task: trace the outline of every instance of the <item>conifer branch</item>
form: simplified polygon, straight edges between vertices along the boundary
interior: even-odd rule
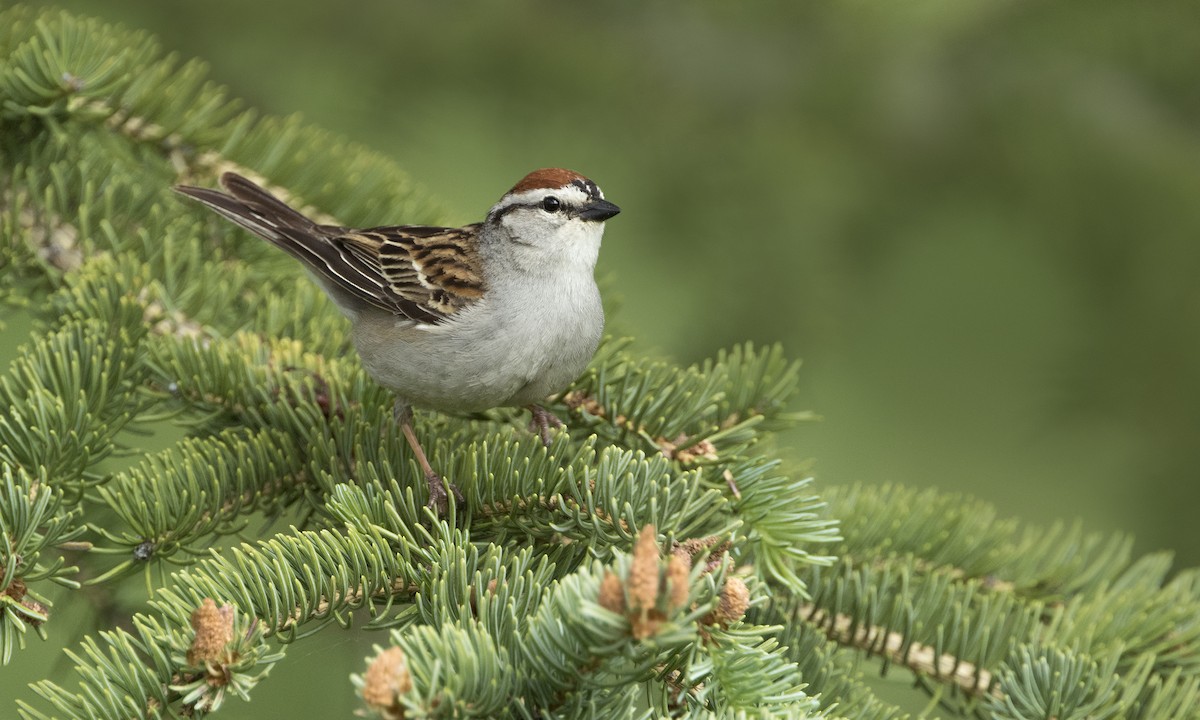
[[[293,119],[261,118],[240,108],[197,62],[179,63],[145,35],[67,14],[12,7],[0,13],[0,300],[25,303],[38,323],[21,356],[0,377],[0,596],[3,661],[60,614],[44,600],[43,583],[76,586],[63,551],[87,548],[86,531],[102,546],[80,559],[94,581],[116,586],[134,568],[183,563],[126,630],[101,631],[68,652],[78,667],[77,692],[48,679],[34,686],[48,710],[21,703],[23,717],[120,718],[215,712],[229,696],[247,697],[282,654],[273,641],[299,641],[334,624],[390,628],[390,642],[356,681],[368,706],[387,718],[412,712],[522,717],[831,717],[895,720],[903,715],[858,682],[852,655],[861,650],[913,670],[955,716],[1167,719],[1200,717],[1200,572],[1170,574],[1167,556],[1133,559],[1129,538],[1085,534],[1078,525],[1025,529],[971,498],[895,487],[823,488],[769,452],[772,434],[808,416],[788,411],[799,368],[778,349],[738,346],[692,368],[640,356],[630,341],[607,339],[589,369],[554,405],[569,425],[546,449],[501,410],[470,419],[421,414],[415,427],[437,467],[463,488],[467,501],[439,519],[424,511],[424,480],[391,418],[391,396],[363,373],[337,310],[271,248],[176,201],[168,188],[182,179],[205,184],[226,168],[252,176],[319,216],[364,225],[390,218],[436,223],[438,211],[389,160]],[[205,546],[260,513],[307,517],[307,524],[237,548],[205,553]],[[153,455],[125,446],[126,433],[169,418],[191,436]],[[137,454],[130,466],[112,470],[105,460]],[[97,579],[104,553],[122,558]]]
[[[904,633],[886,630],[883,626],[860,625],[851,615],[827,615],[814,605],[803,605],[797,608],[797,615],[822,629],[826,636],[842,645],[854,647],[882,657],[889,664],[906,667],[921,676],[928,676],[943,682],[954,683],[965,695],[984,696],[993,683],[992,673],[949,654],[938,654],[934,647],[917,642],[907,643]]]

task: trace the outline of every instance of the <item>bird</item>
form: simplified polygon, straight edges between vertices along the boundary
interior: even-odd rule
[[[413,429],[413,407],[448,413],[469,413],[500,407],[527,408],[544,444],[550,444],[552,428],[563,424],[542,405],[547,397],[561,392],[585,370],[599,344],[604,326],[604,313],[594,273],[606,221],[620,212],[593,181],[570,169],[544,168],[528,173],[492,206],[483,221],[461,227],[405,225],[353,228],[315,222],[242,174],[227,171],[219,177],[223,190],[183,185],[174,186],[177,192],[200,203],[291,255],[303,265],[351,324],[351,337],[368,375],[395,394],[393,414],[428,483],[428,506],[441,515],[447,511],[450,492],[462,503],[461,491],[434,471]]]

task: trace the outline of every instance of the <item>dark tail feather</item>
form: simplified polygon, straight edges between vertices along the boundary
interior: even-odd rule
[[[228,172],[221,175],[221,183],[229,192],[190,186],[174,186],[175,191],[195,200],[287,252],[324,280],[322,286],[345,312],[353,312],[366,304],[395,311],[378,296],[386,290],[384,281],[352,257],[347,256],[330,241],[330,236],[344,229],[335,226],[319,225],[287,205],[266,190],[242,176]]]
[[[175,191],[197,200],[227,218],[295,255],[297,237],[319,235],[317,225],[253,182],[237,174],[226,172],[221,177],[221,182],[230,194],[211,189],[188,186],[175,186]]]
[[[221,184],[231,195],[256,211],[264,218],[270,220],[277,226],[294,228],[303,231],[315,233],[318,225],[257,184],[242,176],[231,172],[224,172],[220,179]]]
[[[324,233],[322,228],[253,182],[239,175],[227,172],[222,175],[221,182],[229,191],[230,195],[213,189],[188,186],[174,186],[175,191],[200,202],[223,216],[285,251],[316,272],[338,283],[341,274],[334,270],[339,252],[323,240]]]

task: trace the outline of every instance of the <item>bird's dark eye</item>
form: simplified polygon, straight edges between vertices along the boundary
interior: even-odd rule
[[[557,197],[549,196],[542,201],[542,208],[546,211],[551,213],[558,212],[561,208],[561,203]]]

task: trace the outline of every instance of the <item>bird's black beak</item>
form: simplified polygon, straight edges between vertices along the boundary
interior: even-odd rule
[[[616,215],[621,211],[617,205],[602,199],[591,202],[584,206],[578,213],[578,217],[586,221],[597,221],[602,222]]]

